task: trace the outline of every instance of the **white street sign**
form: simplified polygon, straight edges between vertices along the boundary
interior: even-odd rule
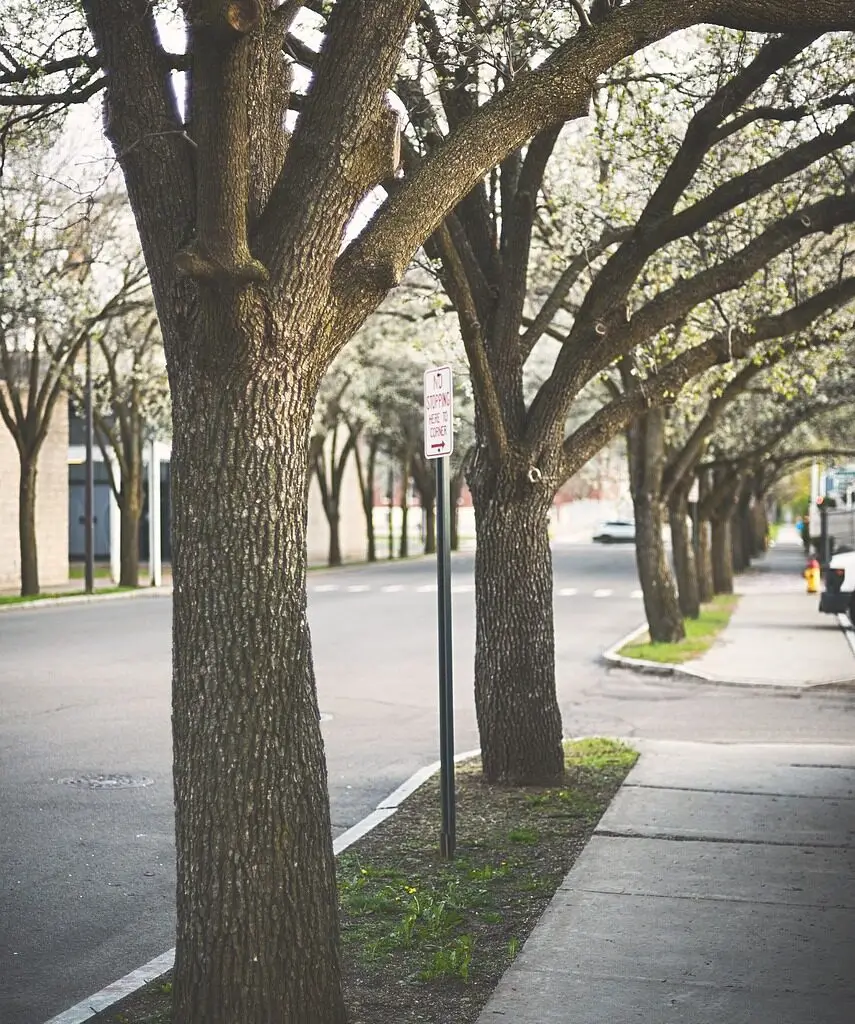
[[[452,372],[450,366],[440,366],[426,371],[424,375],[424,450],[426,459],[434,459],[450,455],[453,450],[453,395]]]

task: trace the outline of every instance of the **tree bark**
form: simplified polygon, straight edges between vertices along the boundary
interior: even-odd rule
[[[120,574],[119,585],[125,587],[139,587],[139,557],[141,508],[139,503],[124,500],[119,504],[120,516]]]
[[[563,775],[562,727],[555,682],[552,567],[547,518],[548,506],[538,495],[502,495],[497,486],[486,481],[473,487],[477,538],[475,561],[476,609],[475,697],[484,775],[489,782],[541,785],[552,784]]]
[[[663,539],[662,477],[665,463],[664,440],[665,418],[663,409],[648,411],[634,423],[628,433],[628,447],[630,467],[630,478],[635,515],[636,535],[636,560],[651,640],[656,643],[676,642],[684,638],[685,631],[673,577],[667,559]]]
[[[697,619],[700,613],[700,598],[698,576],[692,535],[688,519],[688,503],[685,491],[677,491],[673,496],[669,506],[669,516],[673,558],[678,590],[678,599],[680,611],[683,617]]]
[[[20,458],[19,497],[19,542],[21,583],[20,592],[22,596],[32,596],[40,593],[36,523],[37,457],[22,456]]]
[[[256,320],[236,314],[237,328],[226,336],[218,316],[178,351],[198,353],[195,360],[173,365],[174,663],[173,713],[177,864],[177,945],[174,990],[176,1024],[271,1024],[345,1024],[339,965],[335,878],[325,765],[306,611],[306,473],[311,414],[319,373],[305,357],[282,374],[280,352],[288,350],[286,337],[270,338]]]
[[[450,512],[450,548],[455,551],[459,550],[459,503],[462,490],[463,480],[463,474],[462,470],[458,473],[453,475],[450,481],[450,501],[451,505]]]
[[[331,501],[327,514],[329,533],[328,558],[328,564],[331,568],[342,564],[342,556],[340,540],[340,516],[337,498],[333,497]]]
[[[699,597],[701,603],[709,603],[715,595],[712,561],[711,523],[705,508],[710,498],[711,482],[709,470],[701,470],[698,475],[699,483],[698,518],[699,534],[697,542],[697,565]]]
[[[141,439],[137,438],[132,450],[126,452],[125,473],[121,483],[121,490],[118,500],[120,511],[120,574],[119,585],[126,587],[138,587],[139,581],[140,522],[142,510],[142,468]]]
[[[436,510],[435,501],[428,500],[427,504],[424,505],[425,517],[425,528],[424,553],[428,555],[436,553]]]
[[[371,563],[377,561],[376,544],[376,534],[374,522],[374,494],[376,470],[376,463],[380,440],[378,436],[371,436],[368,445],[368,455],[367,462],[363,465],[362,453],[358,442],[354,447],[354,457],[356,466],[362,505],[366,525],[367,561]]]
[[[713,516],[711,523],[711,552],[713,587],[716,594],[729,594],[733,592],[733,557],[731,539],[731,518],[728,512]]]
[[[407,558],[409,553],[408,523],[409,515],[409,502],[410,460],[408,455],[402,462],[401,491],[401,532],[399,540],[399,558]]]

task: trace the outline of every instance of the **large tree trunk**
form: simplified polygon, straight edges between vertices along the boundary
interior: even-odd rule
[[[731,541],[731,516],[727,512],[713,516],[711,530],[712,568],[713,584],[715,594],[728,594],[733,592],[733,557]]]
[[[539,785],[553,783],[563,775],[562,727],[556,692],[554,644],[552,567],[547,518],[548,503],[538,496],[503,496],[487,482],[473,483],[477,539],[475,562],[476,614],[475,695],[484,775],[488,781]]]
[[[21,456],[20,461],[19,498],[19,541],[20,563],[20,592],[22,596],[35,596],[40,592],[38,561],[36,523],[37,457]]]
[[[173,366],[174,662],[173,717],[177,863],[177,945],[174,988],[176,1024],[345,1024],[339,965],[335,878],[325,766],[306,612],[306,457],[318,369],[301,364],[283,373],[280,352],[288,352],[288,336],[264,337],[247,315],[226,337],[217,317],[181,353],[196,352],[192,365]]]
[[[651,640],[657,643],[677,642],[685,636],[683,621],[672,574],[669,567],[663,540],[663,505],[658,497],[643,492],[634,497],[636,536],[636,561],[644,600],[644,604]]]
[[[692,535],[688,519],[688,504],[685,491],[680,491],[673,496],[669,506],[669,520],[674,567],[677,582],[679,607],[683,617],[696,619],[700,613],[700,600],[697,569]]]
[[[635,514],[636,540],[636,560],[644,601],[644,605],[651,639],[656,643],[676,642],[684,638],[685,631],[674,582],[666,554],[663,539],[662,479],[665,459],[664,442],[665,417],[663,409],[650,411],[636,421],[628,432],[628,445],[631,487]]]

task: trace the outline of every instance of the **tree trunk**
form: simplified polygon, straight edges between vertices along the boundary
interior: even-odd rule
[[[698,473],[699,488],[697,518],[699,528],[697,542],[697,565],[699,596],[701,603],[709,603],[715,595],[712,562],[711,531],[711,523],[705,508],[710,499],[712,481],[710,471],[703,470]]]
[[[306,462],[312,410],[320,370],[305,360],[283,372],[281,353],[289,351],[287,336],[267,337],[246,314],[229,334],[213,316],[208,331],[181,348],[182,364],[173,365],[174,664],[173,713],[177,864],[177,943],[174,990],[176,1024],[345,1024],[338,947],[337,903],[326,773],[306,611]]]
[[[633,424],[628,433],[628,446],[631,488],[635,513],[636,535],[636,560],[651,639],[657,643],[677,642],[685,637],[685,631],[674,582],[665,552],[663,533],[662,479],[665,461],[664,435],[665,425],[664,410],[658,409],[647,412]]]
[[[139,577],[140,522],[142,510],[142,466],[141,445],[137,444],[135,451],[128,452],[126,478],[121,480],[121,493],[119,497],[120,519],[120,574],[119,585],[127,587],[139,587]],[[160,510],[150,510],[150,514],[160,514]]]
[[[450,481],[450,536],[449,541],[451,550],[459,551],[459,503],[463,482],[463,474],[460,472],[452,477]]]
[[[735,575],[744,571],[748,564],[746,555],[745,546],[746,541],[743,516],[738,508],[733,511],[729,524],[732,570]]]
[[[428,555],[436,553],[436,509],[435,500],[428,500],[424,507],[425,515],[425,528],[424,553]]]
[[[663,509],[661,500],[656,496],[644,492],[634,497],[636,533],[636,559],[651,640],[656,643],[676,642],[684,638],[685,630],[673,578],[666,555],[663,539]]]
[[[36,512],[37,458],[22,456],[20,460],[19,499],[19,540],[20,562],[20,592],[22,596],[36,595],[40,592],[37,545]]]
[[[139,587],[139,559],[141,506],[129,497],[123,497],[119,504],[120,514],[120,574],[119,585],[125,587]]]
[[[713,517],[711,526],[712,572],[714,590],[716,594],[728,594],[733,592],[733,558],[731,540],[731,519],[729,514],[725,513]]]
[[[700,601],[697,568],[692,536],[688,520],[688,504],[685,492],[676,492],[669,505],[670,528],[674,566],[677,583],[679,608],[683,617],[697,619],[700,613]]]
[[[399,542],[399,558],[408,558],[408,529],[409,507],[408,499],[409,483],[409,460],[405,460],[402,466],[401,509],[401,532]]]
[[[473,485],[477,538],[475,561],[476,613],[475,694],[484,775],[489,782],[541,785],[555,783],[563,775],[562,727],[555,680],[552,567],[547,518],[548,505],[538,495],[503,497],[486,482]]]
[[[711,602],[715,594],[713,571],[712,553],[711,524],[708,519],[699,519],[699,529],[697,565],[697,571],[699,598],[701,604]]]
[[[327,516],[329,532],[328,559],[328,564],[331,568],[342,564],[342,557],[340,539],[340,515],[337,497],[332,497],[327,510]]]

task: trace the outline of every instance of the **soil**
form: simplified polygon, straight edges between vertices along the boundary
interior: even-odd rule
[[[473,1024],[505,970],[509,966],[589,838],[635,760],[635,752],[609,741],[588,740],[567,744],[566,776],[559,788],[509,788],[485,784],[478,763],[458,766],[456,784],[457,840],[454,860],[439,857],[440,802],[438,777],[434,777],[409,797],[397,812],[338,857],[344,987],[350,1024]],[[172,1024],[170,975],[166,975],[92,1019],[100,1024]]]

